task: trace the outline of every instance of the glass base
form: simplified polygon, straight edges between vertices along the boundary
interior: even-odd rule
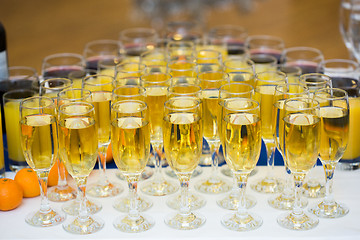
[[[77,199],[74,200],[64,204],[62,207],[62,209],[66,214],[75,216],[79,215],[80,203]],[[102,205],[99,203],[95,201],[91,201],[87,199],[86,198],[86,202],[87,212],[90,214],[94,214],[98,212],[102,209]]]
[[[318,181],[311,180],[303,184],[303,193],[302,193],[305,197],[312,198],[321,198],[325,197],[325,186],[323,185]]]
[[[282,193],[274,197],[269,198],[268,201],[269,205],[274,208],[276,209],[283,210],[289,210],[293,209],[295,202],[295,195],[293,194],[288,194]],[[303,208],[307,206],[308,204],[308,202],[306,198],[301,198],[300,201],[301,208]]]
[[[233,177],[233,174],[230,168],[227,165],[223,167],[222,166],[221,173],[224,175],[228,177]],[[258,171],[255,167],[251,172],[249,176],[254,176]]]
[[[113,207],[117,210],[121,212],[129,212],[130,206],[130,196],[126,196],[118,199],[114,202]],[[137,201],[138,211],[142,212],[145,211],[151,207],[152,207],[153,203],[149,200],[146,198],[141,197],[138,195]]]
[[[104,225],[104,221],[101,219],[97,217],[93,216],[89,216],[84,219],[80,218],[81,217],[76,217],[71,223],[63,224],[63,228],[68,232],[75,234],[82,234],[80,235],[91,234],[97,232],[102,229]]]
[[[40,227],[46,227],[58,225],[64,221],[66,217],[64,213],[51,209],[50,210],[50,211],[46,213],[41,213],[40,211],[34,212],[32,212],[26,216],[25,221],[29,224],[33,226]]]
[[[86,191],[87,194],[93,197],[101,197],[99,198],[110,197],[115,196],[119,194],[123,191],[123,188],[119,185],[108,182],[106,185],[103,185],[99,183],[94,184],[89,186]]]
[[[254,230],[258,228],[262,225],[262,219],[257,215],[253,213],[249,213],[247,212],[241,215],[237,213],[231,213],[224,216],[221,221],[222,225],[228,229],[235,231],[247,231]]]
[[[196,167],[191,176],[191,179],[200,175],[203,173],[203,169],[199,166],[197,167]],[[165,173],[170,177],[178,179],[176,178],[178,178],[174,171],[170,168],[166,168],[165,171]]]
[[[217,204],[221,207],[228,210],[236,210],[238,209],[239,199],[239,195],[236,193],[238,192],[233,192],[229,194],[224,198],[217,200]],[[251,196],[247,195],[245,197],[246,204],[246,208],[249,209],[255,206],[257,202],[255,198]]]
[[[193,211],[201,208],[206,205],[206,200],[202,197],[199,195],[192,193],[192,191],[190,189],[188,192],[188,198],[190,209],[190,211]],[[166,202],[167,206],[175,210],[179,210],[180,208],[181,198],[181,194],[178,194],[173,197],[169,198],[168,198]]]
[[[309,230],[317,226],[319,221],[318,219],[303,212],[299,214],[294,214],[292,211],[291,213],[287,213],[280,215],[277,219],[277,223],[278,221],[279,225],[285,228],[292,230]]]
[[[171,194],[176,192],[179,188],[178,184],[175,183],[167,180],[163,178],[157,181],[151,180],[148,181],[143,183],[140,188],[143,193],[153,196],[162,196]]]
[[[231,190],[231,184],[227,181],[223,179],[216,177],[218,178],[211,178],[197,182],[194,187],[195,187],[196,190],[203,193],[212,194],[218,194],[225,193]]]
[[[200,214],[196,213],[191,213],[188,215],[182,215],[178,213],[174,213],[167,215],[165,218],[165,223],[170,227],[180,230],[189,230],[196,229],[200,227],[204,224],[206,220],[204,216]]]
[[[67,184],[64,186],[58,186],[50,187],[48,190],[48,199],[55,202],[62,202],[70,200],[76,198],[76,190],[69,185]]]
[[[256,191],[262,193],[277,193],[282,192],[284,187],[284,183],[283,180],[275,178],[271,178],[267,177],[263,179],[262,179],[251,185],[251,188]]]
[[[131,218],[130,216],[120,217],[116,218],[113,224],[115,228],[123,232],[131,233],[135,233],[142,232],[146,231],[153,227],[155,223],[153,219],[146,215],[142,214],[135,218]]]
[[[349,209],[343,204],[334,202],[331,204],[325,204],[323,201],[309,209],[309,212],[314,214],[319,217],[324,218],[337,218],[345,216],[349,211]]]
[[[145,167],[145,170],[141,173],[140,177],[140,181],[146,180],[150,178],[152,175],[153,177],[154,171],[149,167]],[[116,174],[117,177],[121,180],[126,180],[125,176],[124,176],[119,170]]]

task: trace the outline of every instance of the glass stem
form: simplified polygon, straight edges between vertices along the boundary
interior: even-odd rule
[[[336,165],[337,164],[329,163],[324,163],[323,161],[323,164],[325,172],[326,180],[325,187],[326,191],[325,193],[325,197],[323,201],[325,205],[330,205],[334,203],[334,199],[332,193],[333,180],[334,172]]]
[[[179,175],[180,184],[181,190],[180,209],[180,213],[182,217],[186,217],[190,215],[191,213],[190,208],[190,204],[188,200],[188,192],[190,176],[189,174],[185,174],[183,175]]]
[[[129,213],[129,217],[134,220],[137,220],[139,217],[138,203],[137,188],[137,184],[140,175],[130,175],[125,177],[127,177],[127,179],[129,190],[130,200]]]
[[[243,174],[235,173],[234,172],[237,183],[237,184],[239,191],[239,195],[238,210],[236,214],[239,218],[243,218],[247,215],[246,202],[246,198],[245,194],[247,182],[249,174]]]
[[[282,194],[286,196],[291,196],[293,192],[292,189],[293,184],[292,177],[290,169],[286,166],[286,163],[285,165],[285,169],[286,173],[285,180],[285,186]]]
[[[66,175],[66,171],[64,163],[60,160],[60,158],[57,159],[58,167],[58,186],[61,187],[65,187],[67,184]]]
[[[267,155],[267,177],[268,179],[272,179],[273,177],[274,168],[275,152],[275,146],[273,142],[265,142],[266,149]]]
[[[47,189],[48,177],[49,171],[36,171],[37,174],[41,192],[41,198],[40,213],[43,214],[49,213],[51,210],[47,196]]]
[[[108,181],[105,173],[106,171],[106,155],[107,149],[109,144],[99,145],[98,163],[99,167],[99,173],[100,175],[99,180],[100,184],[104,186],[108,184]]]
[[[162,145],[160,144],[155,144],[153,145],[154,149],[154,155],[155,159],[154,170],[154,182],[159,183],[160,183],[163,181],[162,170]]]
[[[301,207],[301,196],[303,181],[305,177],[305,174],[293,174],[295,185],[295,202],[294,207],[292,213],[295,216],[301,216],[303,213],[303,211]]]
[[[218,163],[219,165],[218,150],[219,146],[216,146],[219,144],[213,143],[209,143],[210,145],[210,156],[212,160],[211,163],[211,167],[210,182],[211,182],[215,183],[219,181],[218,176]],[[214,157],[211,156],[214,154]]]
[[[82,177],[80,178],[75,178],[76,183],[77,183],[79,199],[80,200],[79,213],[79,219],[84,221],[88,218],[88,214],[86,204],[86,197],[85,195],[86,191],[86,187],[87,177]]]

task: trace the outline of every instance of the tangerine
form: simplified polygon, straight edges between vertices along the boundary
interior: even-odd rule
[[[15,181],[11,179],[7,178],[4,178],[0,179],[0,210],[2,211],[6,211],[11,210],[16,208],[21,204],[23,197],[23,192],[21,186]]]
[[[36,173],[33,169],[29,168],[23,168],[17,172],[14,179],[19,185],[22,188],[23,192],[23,197],[28,198],[35,197],[40,195],[40,188],[38,178]]]

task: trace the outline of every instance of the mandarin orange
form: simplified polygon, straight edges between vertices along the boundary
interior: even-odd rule
[[[21,187],[23,191],[23,197],[28,198],[35,197],[40,195],[40,188],[38,178],[36,173],[33,169],[29,168],[23,168],[17,172],[14,179]]]
[[[8,211],[16,208],[21,204],[23,197],[23,192],[21,186],[19,186],[17,182],[11,179],[7,178],[4,178],[0,179],[0,210],[3,211]]]

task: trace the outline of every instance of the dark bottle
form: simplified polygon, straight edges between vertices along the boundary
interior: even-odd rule
[[[6,42],[6,38],[5,29],[2,23],[0,21],[0,81],[6,79],[8,79],[8,64],[7,59]]]

